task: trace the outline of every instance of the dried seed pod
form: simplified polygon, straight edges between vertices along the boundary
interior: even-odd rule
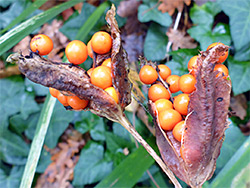
[[[224,79],[223,76],[216,77],[217,72],[213,70],[218,58],[226,52],[229,47],[224,45],[218,45],[207,51],[201,53],[197,60],[197,67],[195,71],[195,77],[197,81],[195,86],[196,90],[189,95],[190,99],[188,110],[188,114],[185,120],[185,129],[182,136],[182,141],[180,142],[174,139],[172,132],[165,133],[160,127],[157,118],[157,113],[154,104],[149,100],[149,105],[152,116],[153,115],[156,126],[156,134],[157,142],[162,158],[167,165],[177,176],[188,184],[193,187],[201,187],[205,181],[211,178],[216,166],[216,161],[219,155],[223,140],[225,130],[228,126],[228,110],[230,101],[231,83],[230,79]]]
[[[119,95],[119,103],[118,105],[109,94],[102,89],[90,83],[90,78],[86,71],[80,67],[75,65],[65,63],[53,62],[40,56],[37,54],[32,52],[27,56],[23,56],[20,52],[13,54],[8,57],[7,61],[17,63],[20,71],[28,78],[32,81],[39,84],[57,89],[65,93],[78,96],[80,99],[89,100],[88,109],[99,116],[103,116],[114,121],[119,121],[119,117],[121,117],[124,109],[130,102],[131,98],[130,93],[130,83],[128,79],[127,60],[127,56],[122,47],[120,35],[117,23],[115,19],[115,8],[114,6],[108,11],[106,19],[110,26],[112,39],[113,39],[111,56],[112,60],[112,79],[113,85]],[[107,58],[107,53],[102,58]]]

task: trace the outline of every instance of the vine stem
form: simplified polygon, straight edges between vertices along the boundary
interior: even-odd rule
[[[180,20],[182,13],[183,12],[178,12],[177,17],[175,21],[174,28],[173,26],[173,30],[177,30]],[[172,42],[170,41],[168,41],[166,49],[166,57],[169,61],[169,57],[168,53],[172,44]]]
[[[154,159],[162,169],[167,175],[173,183],[174,184],[176,188],[182,188],[182,187],[172,172],[166,165],[162,160],[152,148],[141,136],[135,129],[131,124],[128,119],[124,116],[121,115],[119,118],[119,122],[126,130],[130,132],[133,136],[147,151]]]

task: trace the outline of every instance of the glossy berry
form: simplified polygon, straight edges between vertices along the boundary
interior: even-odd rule
[[[91,83],[94,85],[103,89],[105,89],[113,85],[112,84],[111,69],[109,67],[105,66],[100,66],[98,67],[97,67],[92,71],[91,76]]]
[[[162,129],[166,131],[169,131],[173,129],[175,125],[181,121],[182,119],[181,115],[180,114],[180,113],[175,110],[171,109],[166,109],[168,110],[163,111],[158,115],[159,123]]]
[[[92,59],[93,57],[93,53],[91,45],[91,39],[87,44],[87,48],[88,54]]]
[[[173,101],[174,109],[177,110],[180,114],[184,115],[187,115],[188,109],[189,99],[190,101],[189,96],[188,94],[180,94],[174,98],[174,103]]]
[[[218,63],[222,63],[227,59],[228,55],[228,52],[229,51],[225,52],[225,54],[219,57],[218,61],[216,62]],[[208,46],[207,50],[208,50],[213,47],[220,44],[224,45],[224,44],[220,42],[215,42],[217,43],[212,43],[212,44]]]
[[[65,52],[68,59],[70,63],[77,65],[82,63],[86,60],[88,56],[88,52],[87,47],[82,41],[76,40],[72,40],[66,47]]]
[[[193,74],[194,71],[193,70],[198,66],[196,64],[198,63],[196,62],[198,57],[200,56],[197,55],[195,56],[194,56],[190,59],[188,63],[188,67],[189,73]]]
[[[59,90],[55,89],[50,87],[49,90],[50,94],[54,97],[57,98],[58,94],[60,93]]]
[[[170,85],[169,88],[171,92],[171,93],[175,93],[179,91],[180,90],[179,85],[179,81],[180,77],[177,75],[170,75],[166,80],[166,82]]]
[[[145,84],[151,84],[155,82],[157,80],[158,76],[157,72],[152,66],[148,65],[144,65],[141,69],[139,73],[140,80]]]
[[[110,67],[111,69],[111,58],[107,58],[109,59],[104,60],[102,64],[104,66]]]
[[[59,92],[59,94],[57,96],[58,101],[64,106],[69,106],[67,101],[67,97],[69,96],[66,96]]]
[[[169,99],[170,97],[170,95],[167,89],[163,86],[159,84],[155,84],[151,86],[148,91],[148,98],[154,102],[160,99]]]
[[[93,51],[97,53],[98,54],[104,54],[110,51],[112,46],[112,40],[111,36],[106,32],[101,31],[97,32],[93,35],[91,40],[91,44]]]
[[[90,68],[87,72],[87,74],[91,77],[92,72],[94,69],[95,68]]]
[[[118,100],[118,96],[116,91],[114,87],[109,87],[104,90],[115,100],[116,103],[120,102]]]
[[[158,114],[167,109],[173,109],[173,105],[172,102],[171,102],[167,99],[160,99],[156,101],[155,102],[155,106],[158,113]]]
[[[67,102],[69,106],[70,106],[75,110],[80,110],[86,108],[88,104],[88,100],[83,100],[76,96],[68,96],[67,98]]]
[[[190,74],[184,74],[186,75],[182,75],[179,80],[179,86],[180,90],[184,93],[191,93],[195,90],[195,86],[196,80],[194,76]]]
[[[171,70],[167,65],[161,64],[162,65],[158,65],[159,71],[160,69],[159,73],[162,79],[164,80],[168,79],[166,78],[171,75]]]
[[[214,71],[218,71],[221,72],[217,74],[216,77],[221,76],[221,75],[227,77],[229,74],[229,72],[226,66],[222,64],[216,64],[214,68]]]
[[[39,35],[34,36],[31,41],[30,43],[30,47],[33,52],[38,52],[40,56],[41,55],[47,55],[52,51],[53,47],[53,42],[50,37],[46,36],[48,35],[41,34],[37,34]]]
[[[181,122],[177,123],[173,129],[172,133],[173,133],[174,138],[180,142],[181,142],[183,132],[185,128],[185,121],[179,121]]]

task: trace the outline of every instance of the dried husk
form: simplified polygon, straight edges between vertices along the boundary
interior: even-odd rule
[[[216,161],[220,153],[220,149],[222,145],[225,131],[228,126],[228,110],[230,101],[231,83],[230,79],[223,76],[216,77],[217,72],[212,71],[219,56],[223,55],[228,50],[228,46],[222,45],[218,45],[207,51],[201,52],[197,60],[197,68],[195,69],[196,85],[195,84],[196,90],[189,95],[190,99],[188,110],[188,114],[185,120],[185,129],[182,137],[182,141],[178,142],[173,136],[172,132],[164,132],[160,127],[157,118],[158,114],[153,103],[149,100],[149,106],[156,125],[156,135],[158,148],[164,161],[167,165],[175,174],[177,176],[192,187],[201,187],[205,181],[211,178],[216,167]],[[182,147],[182,158],[180,153]]]

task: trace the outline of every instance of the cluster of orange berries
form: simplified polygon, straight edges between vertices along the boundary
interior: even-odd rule
[[[151,85],[148,90],[148,99],[154,102],[157,111],[158,117],[157,117],[159,124],[164,131],[172,131],[174,138],[180,142],[181,142],[183,130],[185,126],[185,118],[188,112],[189,94],[196,90],[195,86],[196,82],[194,71],[196,65],[197,57],[199,56],[193,56],[188,63],[188,67],[189,73],[181,76],[175,75],[171,75],[171,69],[167,66],[162,64],[158,65],[159,73],[160,77],[169,85],[169,90],[160,82],[158,80],[158,74],[156,69],[149,65],[144,65],[141,69],[139,73],[140,80],[145,84],[149,84]],[[225,55],[221,56],[215,66],[214,71],[220,71],[217,75],[222,74],[228,77],[228,71],[225,65],[220,64],[225,61],[229,53],[225,53]],[[175,93],[179,91],[183,92],[182,93],[174,97],[172,102],[171,98],[170,100],[171,93]],[[213,43],[207,48],[209,49],[220,43]]]
[[[94,34],[91,39],[86,45],[82,41],[78,40],[74,40],[69,43],[66,47],[65,52],[66,56],[70,63],[75,64],[73,65],[78,65],[86,61],[87,57],[89,56],[93,59],[93,53],[100,54],[105,54],[111,51],[112,45],[112,38],[107,32],[99,31]],[[114,99],[117,104],[118,102],[118,95],[114,87],[112,87],[111,62],[111,58],[106,58],[100,66],[94,68],[90,68],[87,72],[90,78],[91,83],[96,86],[103,89]],[[53,47],[53,41],[47,36],[43,34],[40,34],[33,37],[30,43],[30,47],[33,52],[37,52],[41,55],[47,55],[52,51]],[[50,92],[52,96],[56,97],[64,106],[71,106],[75,110],[85,109],[89,102],[81,99],[76,96],[67,96],[63,94],[59,91],[53,88],[49,88]]]

